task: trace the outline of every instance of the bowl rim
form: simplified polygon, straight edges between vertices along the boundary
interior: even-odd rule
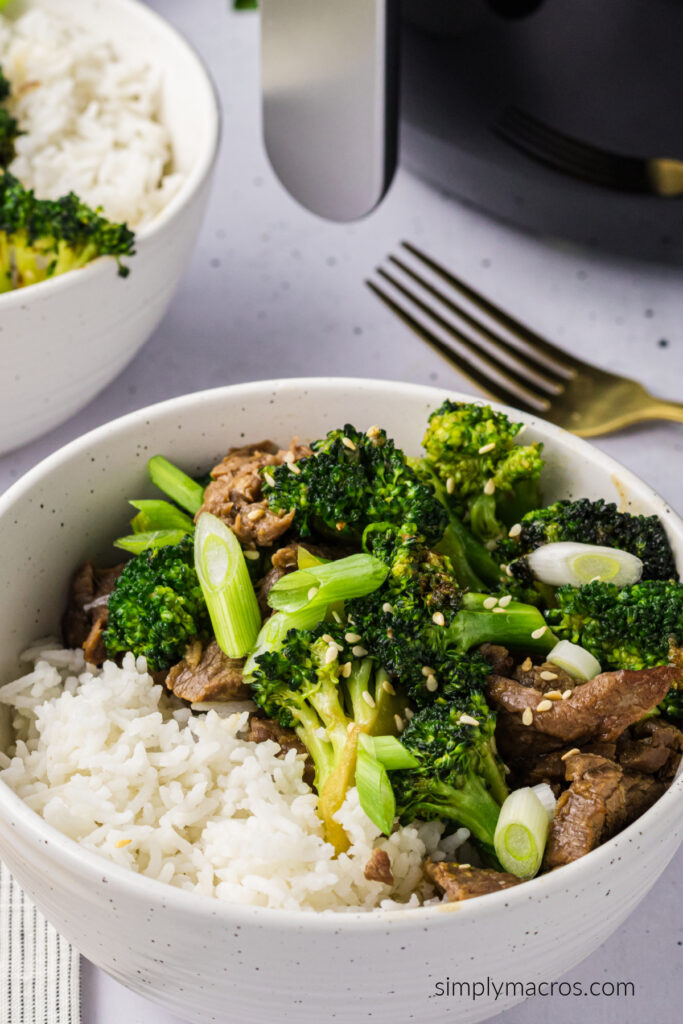
[[[191,169],[176,192],[151,221],[134,231],[136,246],[158,235],[195,196],[211,173],[217,159],[222,129],[222,107],[218,90],[208,64],[194,44],[190,43],[174,25],[155,10],[147,6],[139,0],[108,0],[108,4],[118,4],[127,14],[147,21],[158,34],[166,34],[176,40],[195,64],[203,80],[205,108],[209,117],[209,133]],[[77,281],[87,285],[94,276],[114,271],[114,258],[110,256],[101,256],[78,269],[78,273],[71,272],[46,279],[30,286],[30,294],[38,297],[69,286]],[[0,294],[0,309],[27,303],[26,288],[18,288]]]
[[[677,808],[679,819],[683,819],[683,771],[679,774],[658,801],[628,827],[578,860],[514,887],[471,900],[407,908],[368,911],[347,909],[318,912],[300,909],[279,909],[227,902],[192,890],[180,889],[111,862],[52,827],[0,779],[0,812],[10,819],[11,830],[33,846],[49,845],[50,855],[67,870],[88,877],[94,885],[110,881],[131,897],[142,897],[181,912],[221,917],[232,922],[272,926],[291,931],[312,928],[323,931],[384,930],[389,923],[403,922],[406,931],[443,925],[456,910],[458,921],[497,913],[504,907],[511,911],[528,901],[545,899],[563,889],[569,892],[588,868],[597,876],[615,859],[619,845],[635,845],[634,839]],[[245,382],[181,395],[135,410],[85,433],[44,458],[0,496],[0,520],[45,474],[90,450],[102,440],[111,440],[122,430],[171,411],[177,412],[226,398],[248,401],[280,390],[314,391],[322,397],[341,388],[408,395],[433,405],[448,396],[457,401],[476,401],[512,415],[545,434],[548,440],[559,439],[605,473],[607,480],[618,473],[619,481],[647,496],[666,518],[666,523],[683,541],[683,521],[655,490],[617,461],[588,442],[538,417],[478,396],[434,386],[378,379],[347,377],[304,377]]]

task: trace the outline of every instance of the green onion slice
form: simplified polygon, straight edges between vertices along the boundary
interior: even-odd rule
[[[185,533],[192,533],[194,529],[194,522],[191,517],[171,503],[163,500],[132,500],[128,503],[138,510],[138,514],[132,519],[131,523],[134,533],[139,533],[170,529],[181,530]]]
[[[147,549],[157,548],[168,545],[178,544],[189,532],[185,529],[162,529],[153,531],[139,532],[116,539],[112,545],[136,555]]]
[[[356,784],[359,796],[360,805],[370,820],[387,836],[391,833],[396,812],[395,797],[385,767],[361,745],[359,745],[356,761]]]
[[[494,846],[497,857],[504,869],[520,878],[527,879],[533,877],[540,868],[547,839],[549,824],[548,812],[537,794],[531,788],[527,787],[512,792],[506,799],[501,808],[494,836]]]
[[[339,560],[298,570],[284,576],[275,583],[268,594],[268,603],[274,609],[289,612],[294,612],[317,606],[325,607],[333,602],[364,596],[376,590],[384,582],[389,568],[369,554],[356,554]]]
[[[239,658],[247,654],[253,646],[258,634],[261,623],[261,615],[242,549],[236,536],[221,520],[209,513],[204,512],[198,518],[195,536],[195,567],[213,626],[217,643],[228,657]]]
[[[535,578],[541,582],[553,586],[569,585],[580,586],[595,580],[612,583],[620,587],[635,583],[641,578],[643,569],[642,561],[631,553],[618,549],[596,545],[573,542],[559,542],[542,545],[527,555],[527,563]]]
[[[151,480],[161,490],[185,510],[194,516],[199,510],[203,502],[204,488],[163,456],[157,455],[148,460],[148,468]]]
[[[561,640],[546,657],[547,661],[566,671],[572,678],[582,681],[590,680],[602,672],[601,664],[590,652],[581,646],[565,640]]]
[[[302,545],[297,548],[297,566],[299,570],[305,570],[315,566],[326,564],[327,560],[319,558]]]
[[[362,732],[359,736],[359,746],[378,761],[388,770],[395,770],[415,768],[419,763],[415,757],[406,749],[396,737],[390,735],[378,736],[371,736]]]

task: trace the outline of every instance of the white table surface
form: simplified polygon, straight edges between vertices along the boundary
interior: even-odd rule
[[[134,362],[100,397],[50,435],[0,460],[0,491],[46,455],[80,434],[127,411],[185,392],[258,378],[309,375],[351,375],[409,380],[468,389],[459,374],[397,322],[362,284],[366,275],[403,238],[413,239],[537,329],[592,361],[639,378],[658,395],[680,399],[683,391],[682,270],[597,257],[555,241],[532,239],[439,195],[411,177],[400,172],[388,198],[374,215],[355,226],[328,225],[298,208],[274,179],[261,146],[259,119],[257,16],[229,12],[227,0],[151,0],[150,5],[173,21],[203,54],[216,79],[224,109],[224,138],[211,203],[194,259],[164,322]],[[667,1023],[680,1019],[683,949],[683,849],[654,889],[621,929],[567,978],[587,984],[593,981],[633,981],[635,997],[534,998],[502,1015],[505,1024],[542,1024],[551,1014],[554,1024],[573,1024],[581,1017],[597,1024],[639,1024],[643,1017]],[[654,425],[600,440],[597,444],[647,480],[679,510],[683,512],[683,425]],[[83,1024],[183,1024],[83,961]]]

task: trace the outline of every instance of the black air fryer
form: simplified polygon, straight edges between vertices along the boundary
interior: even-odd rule
[[[262,0],[264,117],[266,147],[276,172],[293,195],[313,211],[331,219],[349,220],[367,213],[380,201],[392,177],[399,138],[400,158],[406,167],[441,188],[519,226],[625,254],[670,261],[683,258],[683,1],[667,0],[405,0],[404,5],[387,0]]]

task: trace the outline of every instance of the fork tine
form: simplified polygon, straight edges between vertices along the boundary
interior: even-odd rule
[[[537,403],[540,408],[547,409],[550,404],[550,395],[535,392],[534,382],[519,374],[515,369],[481,346],[474,340],[463,333],[383,268],[379,267],[377,272],[412,303],[447,333],[456,339],[458,343],[493,371],[503,377],[506,386],[511,384],[525,395],[527,399]]]
[[[520,349],[492,331],[444,293],[429,282],[395,255],[389,255],[388,259],[471,327],[489,340],[494,347],[512,357],[518,369],[524,372],[530,368],[539,380],[532,378],[531,383],[544,388],[548,394],[554,395],[561,391],[566,378],[550,370],[547,365],[537,360],[533,354],[521,353]]]
[[[478,307],[483,310],[496,322],[528,345],[547,356],[553,363],[555,367],[563,371],[568,378],[574,377],[580,370],[588,368],[587,364],[567,353],[562,349],[549,342],[480,294],[440,264],[409,242],[402,240],[401,245],[420,260]]]
[[[381,301],[385,303],[393,313],[450,363],[454,365],[473,383],[489,397],[536,415],[543,412],[543,409],[524,399],[519,393],[509,389],[502,383],[491,378],[467,358],[456,352],[437,335],[431,331],[376,283],[368,278],[365,283]],[[543,401],[538,399],[540,405]]]

